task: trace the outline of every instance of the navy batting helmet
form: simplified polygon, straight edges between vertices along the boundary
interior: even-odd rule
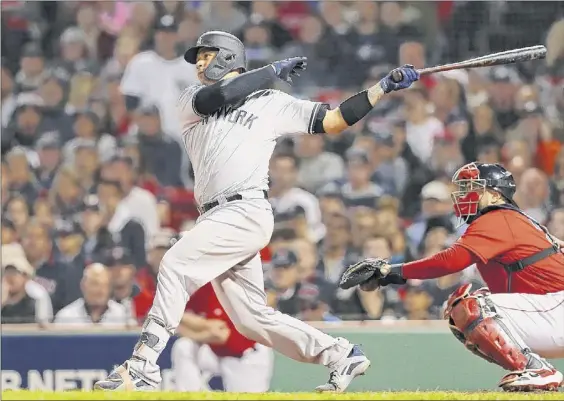
[[[201,35],[197,41],[196,45],[186,51],[184,58],[188,63],[196,64],[198,51],[203,48],[218,51],[216,56],[204,71],[204,74],[207,79],[215,81],[222,79],[229,72],[239,69],[246,70],[246,62],[245,49],[243,43],[235,36],[226,32],[220,31],[210,31]]]

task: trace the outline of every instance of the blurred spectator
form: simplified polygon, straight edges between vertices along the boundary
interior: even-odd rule
[[[442,134],[444,130],[444,126],[437,118],[432,116],[429,111],[428,98],[425,89],[411,89],[404,94],[404,107],[406,123],[406,140],[411,149],[421,162],[425,163],[429,162],[432,152],[433,145],[435,137]]]
[[[179,143],[169,138],[162,133],[159,111],[155,105],[139,109],[136,121],[139,128],[138,135],[140,156],[144,163],[146,172],[155,176],[159,183],[164,186],[182,186],[181,174],[182,164],[182,150]]]
[[[81,229],[79,224],[72,221],[60,220],[56,222],[54,229],[54,236],[57,249],[57,255],[56,260],[67,265],[72,269],[82,271],[86,265],[84,255],[81,251],[84,240]]]
[[[519,185],[514,196],[515,201],[523,211],[532,217],[537,221],[542,224],[547,221],[548,217],[549,186],[547,177],[543,172],[536,168],[526,169],[521,178]]]
[[[547,227],[550,233],[554,236],[559,239],[564,239],[564,208],[558,208],[552,210],[550,214],[549,219],[547,223]]]
[[[62,160],[60,148],[61,146],[58,135],[55,133],[48,133],[38,140],[36,144],[36,149],[39,160],[39,165],[35,170],[36,179],[39,186],[42,190],[47,190],[52,186],[57,170],[60,166]]]
[[[412,224],[406,229],[406,236],[412,251],[419,249],[427,230],[430,219],[437,218],[443,218],[453,226],[459,225],[457,219],[453,212],[452,204],[449,187],[444,183],[440,181],[433,181],[426,184],[421,191],[421,212],[414,220]]]
[[[275,213],[283,213],[291,210],[299,206],[304,210],[309,229],[309,239],[316,243],[320,241],[325,234],[325,228],[321,220],[321,215],[318,201],[314,195],[296,186],[299,166],[298,160],[295,156],[288,154],[278,154],[273,156],[271,160],[270,173],[271,184],[269,194],[269,198]]]
[[[76,147],[74,151],[74,169],[80,181],[84,193],[88,194],[92,194],[96,192],[96,187],[98,182],[99,160],[99,154],[94,142],[89,140],[76,141]]]
[[[26,259],[23,249],[19,244],[2,244],[2,300],[1,304],[2,308],[2,324],[14,324],[37,323],[44,325],[50,322],[53,317],[53,310],[50,297],[46,290],[41,286],[32,280],[35,273],[33,268]]]
[[[39,192],[33,172],[26,156],[25,151],[21,148],[15,148],[7,155],[6,159],[9,170],[9,192],[24,197],[29,206],[33,203],[37,197]]]
[[[1,105],[1,126],[3,130],[8,127],[8,125],[12,117],[12,115],[16,107],[16,96],[14,92],[14,82],[13,77],[11,73],[5,65],[2,65],[1,72],[1,79],[0,83],[1,87],[0,99]]]
[[[298,182],[299,186],[308,191],[314,193],[323,185],[328,182],[342,179],[344,176],[344,164],[342,158],[335,153],[324,151],[324,140],[322,135],[306,135],[295,138],[297,147],[296,152],[297,156],[300,157],[300,163],[298,177]]]
[[[66,28],[60,37],[59,44],[59,49],[60,53],[57,65],[54,68],[56,74],[60,77],[68,81],[77,72],[89,67],[87,58],[88,56],[86,38],[85,32],[81,28],[74,26]],[[79,13],[83,21],[85,20],[84,16],[85,10],[79,10]]]
[[[179,47],[186,49],[191,47],[196,44],[198,38],[203,32],[201,15],[196,11],[186,13],[184,18],[179,24],[178,31]]]
[[[9,200],[6,207],[5,216],[11,221],[15,228],[17,235],[21,236],[25,230],[26,226],[29,222],[31,213],[29,204],[23,196],[17,195]]]
[[[76,172],[71,166],[66,165],[61,167],[58,171],[51,188],[49,194],[50,201],[54,208],[57,214],[61,215],[63,219],[72,219],[74,215],[80,212],[83,206],[83,198],[85,194],[78,176]]]
[[[0,178],[1,188],[0,197],[2,209],[3,213],[4,212],[11,195],[10,192],[10,174],[8,165],[3,157],[1,164],[1,169]]]
[[[246,16],[237,6],[234,1],[226,0],[226,1],[206,3],[208,10],[203,20],[203,31],[216,30],[221,30],[234,33],[239,31],[245,24],[247,20]]]
[[[353,258],[354,258],[349,247],[351,239],[351,223],[345,215],[333,215],[328,220],[326,224],[327,232],[320,246],[320,253],[318,269],[324,278],[330,282],[336,284],[338,283],[343,272]]]
[[[297,292],[299,289],[299,274],[297,266],[298,260],[296,253],[289,249],[279,249],[273,254],[271,262],[270,281],[266,283],[268,298],[271,306],[283,313],[293,315],[297,315],[300,311],[300,307]]]
[[[106,226],[104,226],[104,217],[103,213],[100,209],[100,203],[97,195],[88,195],[84,200],[84,209],[80,215],[79,222],[84,236],[84,240],[82,246],[82,253],[87,264],[101,260],[106,251],[113,245],[113,240]]]
[[[6,153],[16,146],[21,146],[33,167],[37,166],[39,162],[33,149],[36,141],[41,136],[42,130],[42,120],[43,116],[42,111],[43,101],[39,95],[29,93],[19,94],[16,100],[16,108],[14,112],[12,120],[6,130],[2,129],[2,152]]]
[[[430,320],[434,318],[430,309],[433,303],[433,299],[424,286],[418,283],[414,284],[408,283],[403,299],[404,315],[407,320]]]
[[[373,172],[368,153],[361,149],[350,148],[346,154],[347,167],[346,182],[342,185],[341,190],[343,196],[346,204],[353,205],[365,205],[370,207],[374,207],[377,199],[384,194],[383,188],[370,180]]]
[[[93,142],[95,148],[98,152],[99,159],[104,161],[109,159],[116,151],[116,139],[112,136],[101,131],[100,120],[98,116],[91,110],[84,110],[76,113],[73,125],[74,138],[67,143],[64,148],[64,155],[66,162],[73,164],[75,155],[80,145],[86,146]]]
[[[421,37],[421,33],[415,27],[404,22],[404,18],[403,3],[396,1],[387,1],[380,4],[380,18],[383,24],[382,29],[386,34],[387,39],[395,38],[397,47],[401,43],[420,37]]]
[[[13,244],[18,242],[19,238],[16,228],[13,222],[7,217],[3,217],[1,224],[1,240],[0,240],[3,245]]]
[[[43,52],[39,44],[35,43],[28,43],[23,48],[20,61],[20,68],[15,77],[15,81],[17,86],[17,92],[28,92],[37,90],[45,78],[48,73],[48,69],[45,68],[45,60]]]
[[[245,46],[245,50],[247,61],[247,67],[250,69],[260,68],[275,60],[275,49],[271,43],[270,32],[267,26],[260,24],[251,24],[246,26],[243,32],[243,42]]]
[[[58,312],[55,317],[54,324],[84,326],[94,325],[126,327],[129,323],[128,316],[125,307],[110,299],[111,289],[111,277],[107,267],[101,264],[98,263],[87,266],[84,270],[84,274],[80,284],[83,297],[76,300]]]
[[[344,214],[346,210],[344,199],[341,192],[341,186],[335,182],[330,182],[322,187],[321,189],[316,192],[316,196],[318,197],[320,208],[322,215],[322,221],[325,225],[332,214]]]
[[[292,36],[277,20],[278,3],[274,1],[259,1],[261,0],[251,2],[250,22],[254,24],[260,24],[268,30],[271,43],[276,48],[280,48],[287,43],[292,40]]]
[[[51,297],[53,308],[55,313],[63,307],[77,299],[80,295],[79,283],[82,271],[78,269],[72,269],[66,264],[56,261],[55,254],[49,232],[43,225],[36,221],[32,220],[27,226],[22,238],[22,243],[28,260],[35,270],[35,281],[42,285],[47,291]]]
[[[34,219],[49,229],[53,229],[55,224],[55,215],[53,211],[53,208],[47,196],[40,196],[35,202],[33,206],[33,215]]]
[[[488,89],[490,99],[490,103],[496,115],[496,119],[500,125],[502,129],[506,129],[514,124],[518,120],[518,116],[514,108],[514,101],[515,95],[521,83],[518,73],[512,68],[508,66],[497,66],[489,69],[489,77],[490,83]]]
[[[58,136],[63,143],[72,138],[73,134],[71,129],[72,123],[71,117],[65,112],[65,108],[68,98],[68,83],[53,75],[49,75],[41,84],[38,92],[43,102],[41,128],[41,134],[45,136],[45,132],[54,133]]]
[[[135,322],[136,315],[133,300],[135,296],[139,294],[139,288],[135,282],[136,267],[133,263],[133,259],[128,249],[118,246],[109,250],[106,260],[106,265],[111,273],[112,293],[112,299],[120,304],[124,306],[130,319]]]
[[[178,57],[177,50],[178,39],[177,34],[177,22],[172,15],[164,15],[155,23],[154,49],[142,52],[133,57],[127,65],[121,82],[120,89],[125,98],[125,103],[129,113],[133,113],[139,106],[156,105],[160,112],[162,128],[165,133],[175,139],[179,140],[179,136],[182,131],[176,113],[176,102],[182,91],[191,84],[196,82],[195,66],[186,63],[183,57]],[[159,75],[158,81],[152,78]]]
[[[137,175],[133,162],[129,157],[117,156],[110,160],[110,161],[102,171],[101,176],[102,179],[116,182],[119,184],[120,200],[116,213],[110,222],[108,227],[112,233],[117,232],[129,219],[134,219],[142,225],[145,237],[145,244],[156,233],[160,225],[158,218],[155,196],[148,191],[136,185]],[[136,259],[135,252],[131,251]]]
[[[330,312],[330,305],[332,302],[332,291],[326,291],[329,290],[333,290],[333,288],[322,289],[310,282],[301,284],[297,294],[300,313],[297,315],[300,320],[307,321],[312,321],[337,322],[341,320]]]
[[[129,250],[133,256],[136,267],[144,266],[145,262],[145,241],[146,235],[142,225],[132,217],[128,209],[124,207],[122,202],[124,195],[119,182],[102,179],[98,185],[98,198],[104,214],[104,222],[113,239],[114,243],[118,243]]]

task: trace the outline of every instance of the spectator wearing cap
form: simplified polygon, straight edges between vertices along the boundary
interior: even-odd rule
[[[495,112],[496,118],[503,130],[504,130],[516,123],[519,117],[514,107],[514,102],[515,96],[521,84],[521,79],[518,72],[510,66],[502,66],[490,67],[488,76],[489,82],[488,89],[490,104]]]
[[[164,255],[173,244],[177,237],[176,231],[168,228],[163,228],[152,238],[147,255],[147,265],[139,269],[136,276],[136,281],[141,292],[134,298],[134,305],[136,316],[139,322],[143,322],[152,305],[153,300],[156,290],[158,272],[161,261]]]
[[[300,312],[300,305],[298,297],[298,291],[300,286],[299,273],[297,266],[298,260],[296,253],[287,247],[286,249],[279,249],[272,255],[270,275],[270,279],[267,283],[268,292],[268,296],[271,306],[283,313],[295,316]]]
[[[298,185],[309,192],[314,193],[327,183],[343,179],[345,172],[343,160],[339,155],[324,150],[325,142],[323,136],[319,135],[304,135],[295,138],[297,147],[296,152],[297,156],[300,157],[300,163],[298,175]]]
[[[70,26],[64,30],[59,39],[59,47],[60,51],[57,68],[58,69],[65,74],[67,80],[70,80],[71,76],[87,67],[87,63],[92,62],[88,57],[86,38],[85,32],[80,28],[76,26]]]
[[[139,294],[140,290],[139,286],[135,282],[136,269],[131,254],[127,248],[116,246],[108,251],[106,263],[111,275],[112,291],[112,299],[125,307],[128,314],[132,322],[136,320],[134,316],[136,316],[133,299]]]
[[[157,205],[156,198],[153,194],[137,185],[138,177],[138,173],[132,160],[126,156],[117,155],[110,160],[102,171],[101,178],[110,181],[115,181],[119,183],[120,199],[118,207],[108,226],[111,232],[115,233],[119,231],[129,220],[133,219],[142,225],[145,236],[144,244],[147,244],[151,237],[158,231],[160,224],[157,212]],[[137,262],[138,261],[136,253],[132,251]]]
[[[125,98],[127,110],[131,115],[141,106],[155,105],[159,108],[163,132],[175,139],[180,140],[181,127],[176,112],[176,102],[183,90],[191,84],[196,83],[196,75],[195,66],[186,63],[183,57],[178,57],[176,46],[178,42],[177,31],[177,22],[172,15],[164,15],[155,21],[154,47],[150,50],[139,53],[130,60],[121,79],[120,89]],[[153,79],[158,76],[158,80]]]
[[[42,129],[43,111],[42,113],[43,101],[40,96],[32,93],[18,94],[16,102],[16,108],[14,112],[13,118],[7,129],[2,130],[2,153],[3,155],[10,151],[13,147],[20,146],[25,150],[30,163],[35,167],[40,163],[34,150],[35,142],[40,136]]]
[[[104,216],[100,209],[99,199],[97,195],[87,195],[84,200],[84,208],[80,215],[79,220],[82,231],[84,235],[84,241],[82,247],[82,251],[87,265],[100,260],[113,245],[113,240],[108,230],[104,225]]]
[[[82,210],[83,204],[83,198],[85,193],[78,176],[75,170],[70,165],[63,165],[58,170],[51,188],[49,192],[49,199],[57,214],[59,214],[65,219],[71,219]]]
[[[20,63],[20,68],[15,77],[15,81],[18,88],[17,92],[28,92],[37,90],[44,79],[48,72],[45,68],[45,61],[43,52],[39,43],[30,42],[24,46],[21,54]]]
[[[84,240],[83,234],[79,224],[73,221],[63,220],[59,220],[55,222],[54,233],[54,237],[57,250],[57,260],[69,266],[74,270],[80,270],[79,278],[85,266],[85,258],[82,252],[82,247]]]
[[[347,171],[346,178],[346,182],[342,185],[341,190],[346,204],[359,204],[355,202],[362,199],[369,199],[369,207],[374,207],[376,200],[384,194],[383,188],[370,180],[373,172],[368,153],[362,149],[356,148],[350,148],[346,153]]]
[[[13,222],[7,217],[3,216],[1,224],[1,243],[6,245],[19,242],[18,234],[15,226]]]
[[[321,187],[315,194],[318,199],[322,216],[322,220],[325,225],[329,217],[334,214],[343,214],[346,210],[344,199],[341,192],[341,185],[336,182],[330,182]]]
[[[307,321],[314,321],[318,322],[322,321],[327,322],[338,322],[342,320],[331,313],[331,306],[333,299],[332,293],[312,283],[301,283],[297,295],[300,311],[297,316],[300,320]]]
[[[422,242],[430,219],[440,217],[448,218],[454,226],[458,226],[457,220],[453,213],[450,191],[448,185],[440,181],[431,181],[422,188],[421,195],[421,211],[414,221],[406,230],[406,236],[409,242],[410,249],[413,251],[417,250]],[[460,228],[460,233],[465,228]]]
[[[441,134],[444,130],[444,126],[442,122],[429,113],[429,100],[425,89],[419,88],[415,88],[406,92],[404,98],[404,111],[406,122],[406,140],[413,152],[424,165],[431,160],[433,146],[435,137]]]
[[[127,327],[130,322],[129,316],[125,307],[111,299],[112,284],[111,283],[111,275],[107,267],[99,263],[95,263],[86,267],[80,284],[80,288],[83,296],[61,310],[55,315],[54,324],[58,325],[87,326],[85,327],[96,325],[112,327]]]
[[[50,322],[53,317],[53,310],[50,297],[46,290],[40,285],[33,281],[35,271],[26,258],[23,248],[18,244],[2,244],[2,301],[1,306],[2,324],[38,323],[44,325]]]
[[[65,143],[73,137],[72,126],[72,118],[65,112],[65,108],[68,98],[68,93],[69,87],[67,82],[54,75],[50,75],[42,82],[38,92],[43,100],[42,136],[44,132],[57,132],[62,143]]]
[[[73,163],[77,152],[80,146],[89,147],[93,144],[95,149],[98,153],[97,160],[106,161],[116,153],[117,143],[115,138],[112,135],[101,132],[100,119],[96,113],[90,109],[76,111],[72,127],[74,134],[74,139],[67,142],[63,150],[65,159],[68,163]]]
[[[42,224],[35,220],[31,220],[28,224],[22,236],[22,245],[25,251],[27,259],[34,268],[35,272],[35,276],[34,280],[45,288],[50,295],[53,307],[55,313],[63,307],[80,297],[78,284],[71,279],[76,272],[67,265],[61,262],[56,260],[53,244],[49,230]]]
[[[139,148],[146,172],[155,176],[160,184],[164,186],[183,186],[181,177],[182,165],[182,150],[178,142],[164,135],[161,130],[160,110],[155,106],[148,106],[139,108],[137,114],[136,123],[138,127]]]
[[[6,157],[7,164],[9,171],[9,189],[10,193],[17,194],[24,197],[30,207],[37,197],[39,192],[39,188],[37,184],[36,180],[24,149],[20,147],[16,147]]]
[[[1,125],[3,130],[8,127],[8,125],[16,108],[16,96],[14,90],[14,80],[12,75],[8,68],[2,63],[1,72],[1,79],[0,83],[1,87],[0,95],[1,109]]]
[[[53,183],[57,170],[61,163],[61,145],[57,133],[53,132],[44,135],[36,142],[36,149],[39,160],[39,165],[35,170],[35,174],[37,182],[40,188],[44,190],[49,190]]]
[[[302,189],[297,186],[297,179],[299,166],[298,161],[299,159],[290,154],[278,154],[271,157],[270,170],[270,174],[271,184],[269,194],[269,199],[275,213],[285,213],[299,206],[304,210],[309,230],[309,239],[317,244],[322,239],[325,234],[325,228],[321,220],[321,214],[317,198],[312,194]]]
[[[146,243],[146,234],[142,224],[136,220],[130,209],[122,203],[124,195],[121,185],[118,181],[103,179],[99,183],[97,189],[97,193],[100,205],[104,212],[104,223],[114,242],[128,249],[133,257],[134,263],[137,268],[143,267],[146,263],[145,251]]]

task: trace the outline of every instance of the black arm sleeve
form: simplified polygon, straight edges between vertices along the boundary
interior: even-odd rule
[[[202,116],[206,116],[210,115],[225,105],[235,105],[257,90],[269,88],[276,78],[275,72],[271,65],[262,68],[248,72],[226,80],[221,80],[211,85],[204,87],[197,92],[195,96],[193,105],[196,112]]]
[[[323,125],[323,121],[327,112],[330,106],[326,104],[322,104],[319,108],[313,125],[313,133],[316,134],[321,134],[325,133],[324,127]]]
[[[140,103],[140,98],[136,96],[129,95],[125,95],[125,102],[126,108],[128,112],[132,112],[137,109]]]

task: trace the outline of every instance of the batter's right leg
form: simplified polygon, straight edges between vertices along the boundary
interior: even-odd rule
[[[520,335],[511,321],[501,314],[495,302],[495,295],[490,295],[486,288],[470,293],[471,285],[466,285],[461,287],[450,296],[445,314],[451,329],[456,338],[475,354],[510,371],[501,381],[499,386],[508,391],[555,390],[563,383],[563,375],[544,359],[533,351]],[[506,296],[518,297],[522,294],[502,294]]]
[[[222,275],[212,282],[215,291],[222,305],[240,333],[261,344],[271,347],[275,350],[297,361],[325,365],[331,370],[330,380],[326,385],[318,387],[318,391],[343,392],[355,377],[364,373],[370,365],[370,361],[364,355],[359,348],[343,338],[334,338],[302,321],[273,309],[267,306],[262,267],[258,253],[254,258],[244,265],[238,266]]]
[[[183,315],[188,298],[198,289],[239,263],[253,256],[267,245],[272,231],[272,227],[263,227],[265,222],[272,224],[272,213],[266,200],[262,200],[265,204],[258,202],[232,202],[215,209],[207,215],[203,215],[194,228],[188,232],[166,252],[159,267],[157,289],[153,305],[143,326],[141,335],[130,359],[112,371],[107,378],[96,383],[95,390],[113,390],[144,391],[156,388],[161,381],[160,369],[157,363],[157,359],[176,330]]]

